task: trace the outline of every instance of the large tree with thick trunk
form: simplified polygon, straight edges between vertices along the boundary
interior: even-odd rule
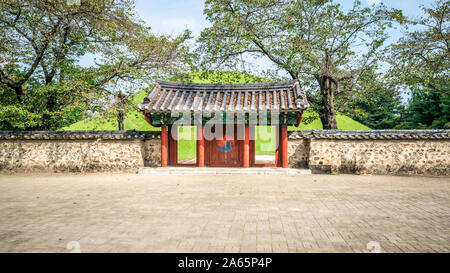
[[[324,129],[337,129],[335,102],[335,96],[345,91],[351,92],[365,72],[373,70],[384,50],[383,43],[386,38],[385,30],[394,20],[404,21],[401,12],[397,10],[388,10],[383,4],[370,7],[362,7],[360,1],[355,1],[351,8],[346,9],[330,0],[296,0],[292,1],[276,0],[207,0],[204,12],[212,25],[203,31],[199,40],[201,44],[197,50],[203,66],[215,65],[236,67],[243,60],[242,55],[249,54],[266,57],[275,64],[278,69],[283,70],[291,77],[299,80],[308,91],[308,98],[318,112]]]
[[[184,41],[188,36],[182,35],[178,37],[160,36],[153,35],[145,24],[135,18],[133,0],[93,0],[73,1],[51,0],[1,0],[0,8],[0,129],[54,129],[67,125],[84,117],[89,113],[94,113],[113,106],[118,109],[116,113],[122,128],[125,105],[129,92],[123,88],[128,84],[128,90],[136,91],[136,80],[149,80],[159,70],[166,71],[180,63],[185,50]],[[97,57],[96,64],[89,67],[83,67],[78,64],[81,56],[89,55]]]

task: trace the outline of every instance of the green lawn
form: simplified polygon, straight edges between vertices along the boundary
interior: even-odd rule
[[[178,128],[177,157],[178,163],[182,163],[182,161],[192,160],[196,158],[196,151],[197,147],[196,136],[196,126],[179,126]]]
[[[276,146],[276,127],[274,126],[255,126],[255,155],[268,155],[275,156]]]
[[[371,130],[370,128],[344,115],[338,113],[336,119],[337,119],[337,123],[338,129],[343,130]],[[322,123],[321,122],[319,118],[317,117],[311,122],[307,124],[306,125],[303,121],[299,126],[300,127],[291,126],[287,129],[290,131],[301,130],[306,130],[323,129]],[[304,118],[306,118],[314,114],[309,112],[304,112]]]

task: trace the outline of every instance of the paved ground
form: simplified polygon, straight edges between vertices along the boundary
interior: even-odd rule
[[[325,176],[223,175],[219,176],[199,175],[195,176],[114,174],[116,175],[64,175],[0,176],[0,252],[70,252],[67,248],[68,243],[76,251],[78,243],[82,252],[297,252],[368,252],[367,244],[376,250],[379,245],[382,252],[450,252],[450,178],[367,176]]]

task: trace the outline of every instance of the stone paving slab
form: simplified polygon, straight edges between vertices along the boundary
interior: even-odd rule
[[[101,174],[87,175],[40,174],[30,175],[0,176],[0,252],[68,252],[72,251],[91,252],[369,252],[373,250],[384,252],[450,252],[450,178],[370,176],[341,175],[337,176],[317,175],[300,176],[296,175],[208,175]]]
[[[138,169],[138,174],[154,174],[165,175],[169,174],[190,175],[202,174],[215,175],[232,174],[271,175],[310,175],[312,170],[306,169],[282,168],[236,168],[214,167],[205,167],[201,168],[197,167],[147,167]]]

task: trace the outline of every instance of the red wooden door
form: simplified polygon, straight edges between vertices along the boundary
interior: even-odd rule
[[[227,126],[223,125],[215,125],[213,129],[214,131],[219,128],[216,126],[222,126],[223,132],[219,137],[209,141],[205,141],[206,153],[205,163],[207,166],[218,167],[239,167],[243,165],[243,140],[237,140],[237,129],[235,125],[233,130],[227,130]]]

